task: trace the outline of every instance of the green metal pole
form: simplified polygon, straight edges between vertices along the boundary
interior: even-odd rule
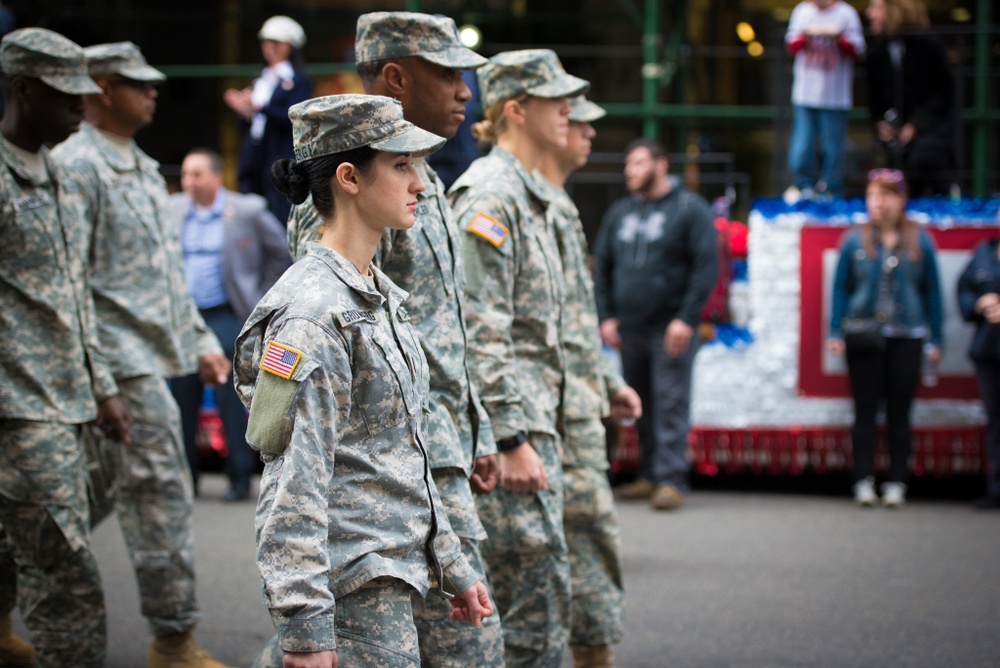
[[[976,53],[974,90],[975,94],[975,123],[973,133],[972,188],[974,196],[984,196],[986,192],[987,151],[988,143],[988,93],[990,46],[989,28],[992,24],[992,12],[993,0],[979,0],[977,10],[977,30],[975,39]]]
[[[659,135],[659,126],[653,113],[657,98],[659,61],[657,48],[660,37],[658,31],[658,16],[660,0],[646,0],[643,33],[643,66],[642,70],[643,82],[642,100],[643,108],[643,136],[650,139],[657,139]]]

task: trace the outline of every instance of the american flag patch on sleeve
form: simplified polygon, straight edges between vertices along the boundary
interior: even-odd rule
[[[301,352],[274,341],[270,341],[260,364],[260,369],[271,373],[285,379],[290,379],[301,360],[303,355]]]
[[[503,244],[509,234],[509,230],[502,224],[483,212],[478,212],[468,227],[469,231],[481,237],[493,245],[498,248]]]

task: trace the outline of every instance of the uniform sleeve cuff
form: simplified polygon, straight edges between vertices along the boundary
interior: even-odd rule
[[[272,610],[270,614],[279,639],[279,645],[284,652],[318,652],[336,649],[334,617],[333,612],[316,618],[300,619],[284,617]]]

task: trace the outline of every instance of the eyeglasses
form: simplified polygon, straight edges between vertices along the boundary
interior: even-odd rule
[[[867,177],[869,182],[877,180],[884,181],[891,183],[903,183],[905,179],[903,172],[897,169],[881,168],[870,170]]]
[[[125,78],[109,80],[109,83],[113,85],[124,85],[134,89],[149,93],[147,92],[156,91],[156,82],[142,81]]]

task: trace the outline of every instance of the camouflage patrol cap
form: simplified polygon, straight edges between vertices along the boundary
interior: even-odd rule
[[[58,33],[42,28],[24,28],[8,33],[0,43],[0,69],[8,76],[20,75],[39,79],[47,85],[66,94],[75,95],[99,93],[100,89],[87,74],[86,62],[83,48]]]
[[[432,63],[446,67],[469,69],[481,67],[487,63],[487,59],[464,46],[460,41],[457,27],[453,19],[412,12],[372,12],[360,16],[357,23],[355,47],[355,59],[358,64],[402,57],[417,56]]]
[[[401,103],[391,98],[380,96],[351,94],[314,98],[290,107],[288,114],[292,122],[295,159],[301,162],[322,156],[339,153],[367,146],[378,151],[410,154],[414,157],[421,157],[434,152],[445,143],[445,139],[415,126],[404,119]]]
[[[570,99],[570,111],[568,118],[571,122],[588,123],[598,120],[606,116],[607,112],[601,107],[595,103],[589,100],[584,95],[580,95]]]
[[[118,74],[128,79],[139,81],[164,81],[167,75],[148,65],[138,46],[131,42],[117,42],[90,46],[85,49],[89,73],[94,77]]]
[[[508,100],[522,93],[544,98],[568,97],[585,93],[589,88],[589,82],[569,74],[564,70],[555,52],[547,49],[530,49],[525,50],[502,52],[492,57],[487,65],[476,71],[484,108],[498,102]]]

